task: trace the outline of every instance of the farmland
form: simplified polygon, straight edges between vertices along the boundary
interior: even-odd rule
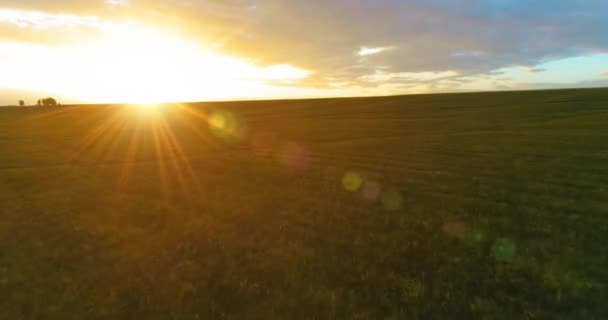
[[[426,95],[368,98],[175,104],[159,106],[98,105],[49,108],[0,108],[0,319],[606,319],[608,315],[608,133],[608,89]]]

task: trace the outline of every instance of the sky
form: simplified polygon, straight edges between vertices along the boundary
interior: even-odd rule
[[[0,105],[15,104],[20,98],[31,104],[40,97],[53,96],[67,103],[153,102],[360,96],[447,92],[608,86],[608,1],[598,0],[277,0],[174,0],[26,0],[12,1],[0,0]]]

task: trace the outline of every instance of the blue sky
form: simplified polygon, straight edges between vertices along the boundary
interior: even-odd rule
[[[521,81],[533,83],[574,83],[592,80],[602,80],[606,75],[606,66],[608,66],[608,54],[592,54],[588,55],[578,56],[554,60],[550,60],[535,66],[534,70],[528,70],[525,68],[512,67],[503,69],[503,76]]]
[[[238,98],[268,98],[421,93],[438,92],[600,86],[608,86],[608,1],[588,0],[517,1],[513,0],[311,0],[307,1],[285,0],[215,0],[185,1],[142,0],[54,1],[32,0],[10,1],[0,0],[0,66],[6,73],[0,83],[0,104],[10,103],[25,92],[53,94],[72,101],[85,102],[115,101],[127,98],[124,87],[130,82],[109,81],[110,74],[122,74],[142,86],[131,90],[138,94],[167,87],[167,94],[156,96],[162,100],[211,100]],[[206,75],[204,88],[173,81],[146,83],[145,65],[132,69],[98,56],[83,57],[81,52],[94,52],[86,45],[107,40],[109,27],[119,25],[127,35],[132,25],[151,30],[148,34],[174,34],[175,38],[158,42],[158,49],[150,44],[150,52],[162,51],[164,55],[142,54],[149,65],[171,65],[173,60],[186,61],[177,66],[179,73],[167,68],[165,76],[183,75],[183,79],[196,79],[195,71]],[[29,84],[17,74],[6,75],[7,70],[31,72],[39,59],[48,59],[50,64],[68,64],[52,83],[38,79]],[[84,91],[81,82],[87,83],[86,75],[79,72],[85,63],[68,63],[78,57],[89,62],[101,58],[107,72],[99,71]],[[122,42],[127,52],[137,51],[138,35]],[[140,62],[139,57],[111,55],[115,60]],[[63,52],[71,59],[49,58],[49,52]],[[100,87],[107,95],[96,92],[90,87]],[[70,81],[73,77],[86,77],[78,82]],[[131,94],[128,100],[137,100],[137,94]],[[223,81],[213,81],[212,75],[220,77]],[[182,88],[170,88],[179,84]]]

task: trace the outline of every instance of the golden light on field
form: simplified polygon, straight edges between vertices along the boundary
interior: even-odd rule
[[[133,107],[139,110],[144,111],[149,111],[158,110],[161,106],[161,104],[157,103],[135,103],[137,104],[132,104]]]
[[[138,115],[149,118],[152,117],[156,117],[160,115],[162,104],[152,103],[138,103],[136,104],[131,104],[132,108],[136,111]]]

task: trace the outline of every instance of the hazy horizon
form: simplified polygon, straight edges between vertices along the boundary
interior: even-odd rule
[[[577,86],[554,87],[546,88],[540,87],[536,88],[514,89],[490,90],[473,90],[434,92],[408,93],[401,93],[378,95],[357,95],[306,97],[267,97],[232,99],[218,99],[202,100],[182,101],[178,100],[172,101],[143,102],[144,105],[155,105],[159,106],[165,104],[212,103],[250,102],[306,100],[341,99],[383,98],[406,96],[427,95],[462,94],[470,94],[512,92],[556,91],[567,90],[577,90],[586,89],[590,90],[597,89],[608,89],[608,85],[588,86]],[[36,106],[37,100],[53,96],[48,94],[42,94],[36,95],[32,93],[34,95],[22,95],[14,94],[14,100],[7,99],[8,103],[4,104],[0,104],[0,107],[18,107],[20,100],[24,100],[24,105],[32,107]],[[89,105],[137,105],[142,103],[134,102],[123,102],[119,101],[109,102],[90,102],[74,101],[57,98],[57,101],[63,105],[80,105],[84,106]],[[35,98],[28,99],[30,96]]]

